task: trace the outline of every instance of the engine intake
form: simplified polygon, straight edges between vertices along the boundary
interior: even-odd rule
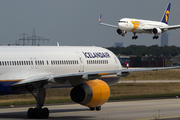
[[[153,28],[152,33],[156,35],[158,35],[162,33],[162,30],[159,28]]]
[[[119,29],[118,28],[116,32],[120,35],[124,36],[126,33],[127,32]]]
[[[87,83],[83,83],[79,85],[78,85],[72,89],[70,94],[71,98],[73,101],[82,105],[90,107],[90,108],[100,106],[106,102],[109,98],[110,94],[110,90],[109,87],[106,82],[105,82],[101,80],[95,79],[97,80],[92,80],[85,82]]]

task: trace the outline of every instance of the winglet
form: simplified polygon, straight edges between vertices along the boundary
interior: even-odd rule
[[[167,6],[167,7],[163,15],[161,22],[168,24],[170,11],[171,4],[170,2]]]
[[[101,21],[102,15],[100,13],[99,18],[99,23],[101,23]]]

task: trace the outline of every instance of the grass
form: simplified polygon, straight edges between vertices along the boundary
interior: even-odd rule
[[[158,71],[152,71],[146,72],[132,73],[128,75],[128,76],[121,79],[122,80],[179,80],[180,78],[180,70],[174,69],[176,70],[172,70]]]
[[[167,97],[175,97],[179,95],[180,95],[180,83],[136,83],[132,82],[134,83],[119,83],[112,86],[110,86],[111,93],[110,98],[110,100],[127,99],[144,98],[148,98]],[[180,77],[180,71],[178,70],[169,70],[167,71],[155,71],[139,73],[133,73],[128,76],[128,77],[121,79],[124,80],[164,80],[162,79],[171,80],[178,80]],[[45,103],[55,103],[72,102],[71,98],[70,97],[70,93],[71,89],[69,88],[61,88],[57,89],[48,89],[46,92],[46,99]],[[16,105],[35,104],[36,102],[34,97],[30,94],[26,94],[24,95],[12,95],[0,96],[0,106],[10,106],[11,104]]]

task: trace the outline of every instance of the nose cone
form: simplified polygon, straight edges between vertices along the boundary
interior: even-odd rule
[[[118,25],[118,27],[121,28],[122,26],[122,24],[119,20]]]
[[[118,22],[118,28],[122,30],[123,30],[125,25],[124,21],[119,20],[121,21]]]

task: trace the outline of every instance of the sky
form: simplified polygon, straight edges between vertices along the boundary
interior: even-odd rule
[[[49,42],[42,42],[39,44],[52,45],[56,45],[57,41],[61,46],[93,46],[110,47],[114,45],[114,42],[123,42],[124,47],[131,45],[144,45],[148,46],[155,45],[161,45],[161,35],[159,39],[155,40],[152,39],[153,35],[151,34],[138,34],[138,40],[132,40],[133,33],[127,33],[124,38],[116,33],[116,29],[100,25],[98,22],[99,14],[102,14],[102,22],[117,25],[120,18],[134,18],[150,20],[160,21],[167,5],[171,1],[171,9],[170,14],[169,25],[175,25],[180,24],[180,10],[179,6],[180,4],[180,0],[4,0],[0,0],[0,45],[14,44],[20,38],[20,34],[24,33],[24,32],[31,36],[34,28],[36,32],[36,35],[49,39]],[[172,30],[167,32],[169,39],[169,46],[174,45],[180,47],[180,29]]]

